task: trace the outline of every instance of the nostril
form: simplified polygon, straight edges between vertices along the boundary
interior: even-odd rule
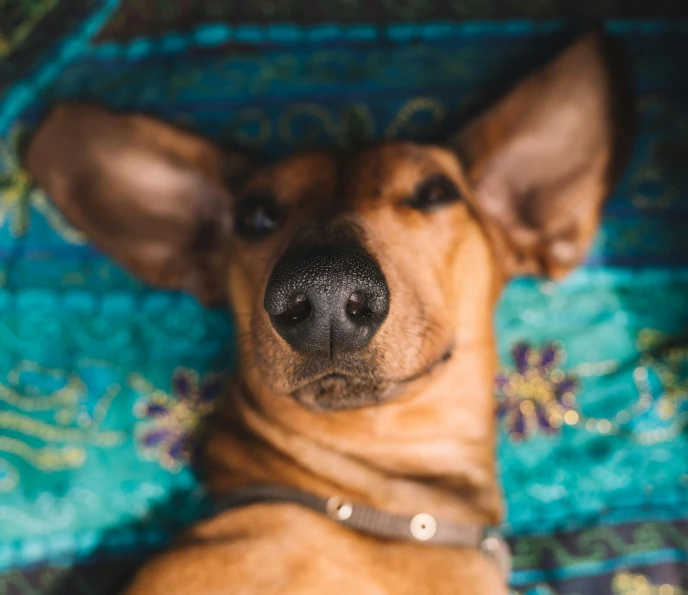
[[[346,306],[346,311],[349,316],[355,319],[365,319],[372,315],[372,310],[367,306],[365,295],[360,291],[355,291],[348,299]]]
[[[291,297],[284,312],[279,315],[280,318],[291,324],[297,324],[308,318],[311,314],[312,310],[312,306],[306,295],[302,293],[298,293]]]

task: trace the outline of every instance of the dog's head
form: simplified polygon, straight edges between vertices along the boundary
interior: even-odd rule
[[[580,261],[594,233],[601,204],[608,190],[616,140],[614,90],[603,44],[598,35],[584,37],[546,67],[524,81],[442,145],[385,143],[355,154],[317,152],[295,155],[271,165],[257,165],[241,154],[227,152],[191,134],[141,115],[118,115],[90,105],[71,103],[55,108],[33,138],[27,153],[27,167],[72,222],[120,263],[153,285],[190,291],[205,302],[228,299],[236,313],[243,365],[266,390],[290,394],[312,408],[354,408],[388,399],[410,384],[430,375],[457,351],[491,341],[491,309],[503,281],[516,274],[562,276]]]

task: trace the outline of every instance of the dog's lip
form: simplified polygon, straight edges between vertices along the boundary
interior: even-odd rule
[[[450,345],[436,358],[416,372],[408,376],[399,378],[379,376],[372,374],[363,375],[350,373],[340,369],[328,370],[316,375],[306,378],[293,387],[291,392],[296,392],[302,390],[307,387],[329,379],[338,379],[355,381],[358,380],[374,380],[380,383],[390,385],[394,384],[401,385],[412,383],[428,375],[451,358],[453,353],[453,345]]]
[[[307,387],[324,381],[330,379],[352,380],[352,381],[372,378],[372,376],[368,376],[352,374],[339,371],[329,371],[314,375],[302,380],[302,381],[292,387],[290,392],[296,392],[302,390]]]
[[[436,369],[448,361],[453,355],[454,348],[453,344],[447,347],[438,357],[428,363],[420,370],[414,374],[404,379],[397,381],[397,382],[406,384],[417,380],[431,373]]]

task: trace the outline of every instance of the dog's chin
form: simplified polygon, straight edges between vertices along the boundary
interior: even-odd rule
[[[392,398],[399,390],[397,383],[378,380],[373,378],[349,376],[340,374],[328,374],[296,389],[290,393],[297,401],[307,408],[320,411],[336,411],[356,409],[378,405],[383,402]]]

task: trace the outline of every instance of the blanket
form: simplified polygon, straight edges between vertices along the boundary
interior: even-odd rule
[[[204,309],[188,296],[154,290],[137,282],[71,228],[20,166],[21,146],[50,104],[76,96],[178,122],[219,141],[275,157],[312,146],[356,147],[376,138],[436,139],[524,74],[553,55],[576,31],[558,2],[382,0],[337,0],[330,3],[290,0],[180,2],[81,0],[65,3],[39,0],[0,4],[0,568],[0,594],[114,594],[146,556],[165,545],[180,528],[207,513],[207,497],[189,465],[190,447],[234,363],[232,313]],[[521,278],[510,285],[496,312],[501,368],[495,382],[500,434],[499,461],[508,514],[503,528],[514,549],[513,593],[521,595],[677,595],[688,592],[688,168],[688,71],[681,63],[688,54],[688,21],[681,19],[682,2],[620,3],[578,2],[579,13],[606,18],[605,29],[625,46],[632,60],[639,129],[630,164],[606,206],[602,226],[584,267],[561,283]]]

